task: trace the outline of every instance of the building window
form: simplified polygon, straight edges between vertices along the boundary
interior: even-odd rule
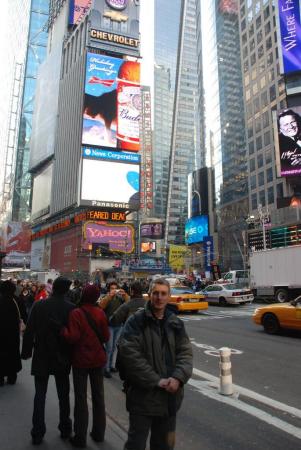
[[[255,158],[251,158],[253,159],[250,159],[250,172],[253,172],[255,169]]]
[[[266,131],[268,132],[264,133],[264,146],[265,146],[269,145],[271,140],[270,137],[270,131]]]
[[[258,18],[257,16],[256,23],[256,29],[259,29],[261,25],[261,16],[259,16]]]
[[[267,22],[265,26],[265,34],[268,35],[270,33],[271,29],[271,23],[269,22]]]
[[[262,56],[263,58],[264,52],[263,45],[261,45],[258,50],[258,58],[259,60]]]
[[[282,183],[278,183],[277,186],[277,198],[282,198],[284,197],[283,190],[283,185]]]
[[[263,167],[263,155],[261,154],[257,156],[257,163],[258,169],[262,167]]]
[[[266,164],[268,164],[272,162],[272,155],[271,150],[267,150],[265,154]]]
[[[265,91],[261,94],[261,98],[262,106],[263,107],[267,106],[268,102],[268,100],[267,91]]]
[[[268,198],[268,204],[270,204],[274,203],[274,189],[272,185],[271,187],[269,187],[267,192]]]
[[[263,186],[264,184],[264,172],[260,172],[258,175],[258,184],[259,186]]]
[[[255,132],[257,133],[261,131],[261,117],[258,117],[255,121]]]
[[[269,66],[273,64],[273,54],[272,52],[268,54],[267,57],[267,66]]]
[[[270,100],[271,102],[275,100],[276,98],[276,88],[274,85],[270,87]]]
[[[256,210],[257,208],[257,194],[255,193],[253,194],[252,194],[251,198],[251,202],[252,210]]]
[[[268,17],[269,18],[270,15],[269,6],[267,6],[264,11],[264,19],[265,21]]]
[[[258,111],[259,113],[260,107],[259,100],[258,96],[254,101],[254,113],[255,115]]]
[[[266,171],[266,176],[267,182],[269,182],[273,181],[273,168],[271,167],[270,169],[269,167]]]
[[[253,53],[250,58],[250,63],[252,67],[256,62],[256,58],[255,53]]]
[[[266,41],[266,49],[267,51],[272,48],[272,38],[270,35]]]
[[[252,124],[248,126],[248,138],[251,138],[253,135],[253,128]]]
[[[256,139],[256,149],[257,151],[261,150],[262,146],[262,137],[260,136],[259,135]]]
[[[249,152],[250,156],[252,154],[254,154],[254,141],[250,141],[248,147],[249,145]]]
[[[250,186],[252,190],[256,188],[256,175],[252,175],[250,178]]]
[[[262,41],[263,35],[262,30],[260,30],[257,34],[257,44],[258,44]]]
[[[265,191],[263,190],[259,192],[259,203],[263,206],[265,206],[266,202],[265,197]]]
[[[262,116],[263,128],[267,128],[265,127],[269,126],[269,115],[267,110],[266,112],[264,112]]]

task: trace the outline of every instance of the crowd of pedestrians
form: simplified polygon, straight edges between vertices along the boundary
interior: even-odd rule
[[[149,296],[142,295],[145,288],[138,280],[129,286],[126,282],[121,287],[113,280],[106,288],[90,283],[83,285],[76,279],[73,283],[62,276],[45,284],[5,281],[0,283],[0,386],[15,383],[22,368],[21,360],[32,358],[31,374],[34,378],[35,391],[31,434],[33,446],[41,444],[46,433],[45,406],[49,377],[54,375],[59,405],[59,419],[58,428],[62,439],[68,439],[73,447],[86,448],[89,420],[87,394],[88,378],[91,386],[92,408],[92,423],[90,435],[95,442],[103,442],[105,438],[106,419],[104,389],[104,377],[111,378],[112,374],[119,371],[126,395],[126,407],[129,413],[129,433],[123,450],[145,450],[148,434],[151,433],[150,450],[170,450],[174,448],[176,415],[183,397],[183,387],[192,374],[192,349],[183,323],[169,307],[170,285],[165,279],[157,279],[149,286]],[[71,367],[74,390],[74,423],[72,424],[70,408],[70,376]],[[22,342],[20,342],[20,332],[23,328],[26,324]]]

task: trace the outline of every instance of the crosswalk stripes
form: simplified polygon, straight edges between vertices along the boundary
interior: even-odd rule
[[[202,311],[197,314],[192,315],[188,315],[184,314],[180,316],[183,321],[196,321],[218,319],[236,318],[252,316],[253,313],[257,306],[255,305],[247,305],[242,307],[234,308],[227,310],[221,310],[217,309],[216,312],[213,307],[206,311]]]

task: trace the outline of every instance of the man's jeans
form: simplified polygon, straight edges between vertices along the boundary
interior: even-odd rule
[[[43,377],[34,376],[35,384],[34,408],[32,420],[33,426],[30,434],[34,437],[43,437],[46,432],[45,415],[45,405],[49,376]],[[55,375],[55,380],[58,398],[59,400],[59,416],[60,416],[58,428],[63,434],[71,434],[72,428],[72,423],[70,417],[70,406],[69,393],[70,389],[69,374],[61,374],[59,375]]]
[[[118,326],[116,327],[109,327],[110,333],[110,338],[106,345],[107,360],[105,368],[106,370],[110,370],[110,369],[115,367],[117,353],[116,348],[122,329],[122,326]]]
[[[173,450],[175,445],[175,437],[176,417],[145,416],[141,415],[130,414],[129,419],[129,424],[128,439],[123,450],[145,450],[147,438],[150,430],[151,431],[150,444],[150,450]]]

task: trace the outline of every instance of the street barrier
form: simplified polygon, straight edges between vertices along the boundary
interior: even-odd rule
[[[231,362],[230,358],[231,354],[231,349],[227,348],[228,347],[224,347],[219,349],[220,359],[220,364],[219,362],[220,370],[220,388],[219,390],[220,394],[225,395],[233,395],[232,373],[231,372]]]

